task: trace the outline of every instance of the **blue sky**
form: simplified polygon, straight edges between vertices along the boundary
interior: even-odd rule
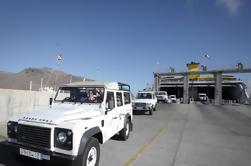
[[[251,1],[247,0],[84,0],[80,1],[72,0],[0,0],[0,70],[12,72],[18,72],[27,67],[56,67],[56,57],[59,53],[63,55],[63,60],[58,69],[65,72],[100,80],[117,81],[129,83],[134,91],[144,88],[147,83],[153,83],[153,71],[167,71],[169,67],[175,67],[177,71],[185,70],[187,62],[196,61],[206,65],[210,69],[234,67],[238,62],[242,62],[245,66],[251,66]],[[203,57],[206,53],[210,54],[210,60]],[[157,66],[156,61],[161,62]]]

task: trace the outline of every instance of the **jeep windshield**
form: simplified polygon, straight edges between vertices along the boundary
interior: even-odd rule
[[[96,87],[60,87],[56,95],[55,100],[57,102],[72,102],[77,103],[75,102],[86,103],[101,103],[103,102],[104,94],[104,88]]]
[[[166,93],[164,92],[158,92],[157,95],[166,95]]]
[[[150,93],[138,93],[137,98],[138,99],[152,99],[152,94]]]

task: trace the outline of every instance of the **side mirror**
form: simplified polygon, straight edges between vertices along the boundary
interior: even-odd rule
[[[54,98],[49,98],[49,105],[52,105],[53,99]]]
[[[111,109],[106,109],[105,114],[105,115],[109,114],[107,113],[111,111]]]

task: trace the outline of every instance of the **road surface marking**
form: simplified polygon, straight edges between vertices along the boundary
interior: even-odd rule
[[[124,165],[125,166],[131,166],[133,162],[137,160],[145,151],[156,139],[163,131],[166,128],[167,124],[166,124],[162,126],[146,143],[138,149],[134,155],[132,155],[132,157],[128,160],[127,161]]]

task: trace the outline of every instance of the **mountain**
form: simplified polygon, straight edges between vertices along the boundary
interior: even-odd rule
[[[30,88],[30,81],[32,81],[32,90],[39,90],[41,86],[41,81],[43,87],[56,87],[72,82],[76,82],[83,81],[84,78],[79,76],[74,75],[65,73],[62,71],[57,70],[50,68],[36,68],[30,67],[32,68],[27,68],[17,73],[13,73],[2,71],[0,71],[0,88],[5,89],[29,90]],[[91,79],[85,78],[86,81],[92,81]]]

